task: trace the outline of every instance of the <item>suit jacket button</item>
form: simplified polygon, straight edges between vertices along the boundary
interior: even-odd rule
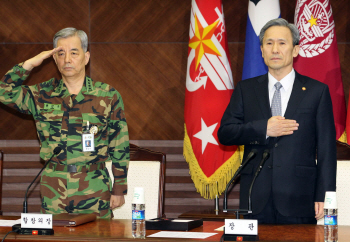
[[[276,142],[275,147],[278,147],[278,143],[277,144]]]
[[[270,169],[272,169],[272,166],[270,165],[267,167]]]

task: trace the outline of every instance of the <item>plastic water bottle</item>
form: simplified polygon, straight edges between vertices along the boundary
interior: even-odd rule
[[[338,212],[336,199],[336,195],[335,192],[326,192],[325,202],[324,207],[324,241],[327,242],[337,242],[338,240],[338,216],[337,218]]]
[[[145,219],[145,205],[143,204],[132,204],[132,236],[135,238],[140,238],[144,239],[146,234]]]
[[[324,241],[331,242],[337,242],[338,240],[338,229],[337,216],[338,212],[337,209],[324,209]]]
[[[144,193],[144,189],[140,187],[135,187],[134,190],[134,195],[132,203],[132,234],[133,238],[138,238],[145,239],[146,232],[145,215],[145,204]]]

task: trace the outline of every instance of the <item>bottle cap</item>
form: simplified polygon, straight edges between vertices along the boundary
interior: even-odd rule
[[[325,197],[324,208],[329,209],[337,209],[337,203],[336,196],[336,192],[332,191],[327,191],[325,195]]]
[[[144,188],[140,187],[135,187],[134,190],[133,202],[131,203],[136,204],[143,204],[145,203],[144,192]]]

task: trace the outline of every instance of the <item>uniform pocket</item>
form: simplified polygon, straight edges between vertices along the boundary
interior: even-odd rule
[[[41,110],[40,115],[40,122],[39,120],[42,130],[42,131],[47,141],[59,142],[60,141],[61,133],[62,122],[64,111],[58,110],[48,110],[50,111],[45,110]]]

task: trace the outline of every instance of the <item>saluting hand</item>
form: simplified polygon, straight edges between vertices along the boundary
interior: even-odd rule
[[[34,68],[42,64],[43,61],[62,49],[62,47],[58,47],[51,50],[45,51],[44,51],[30,59],[26,60],[23,64],[22,67],[27,70],[30,71]]]

